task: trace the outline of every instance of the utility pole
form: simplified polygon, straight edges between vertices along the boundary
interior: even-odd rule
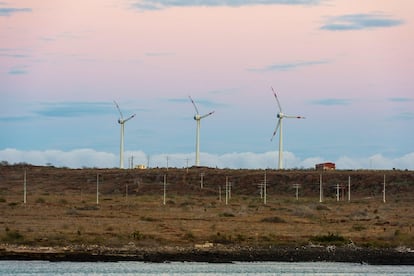
[[[263,189],[264,195],[264,205],[268,204],[267,203],[267,193],[266,188],[267,190],[266,186],[267,188],[267,179],[266,170],[264,173],[264,185]]]
[[[188,164],[189,162],[189,158],[186,158],[186,172],[188,175],[189,168]]]
[[[319,202],[322,203],[323,201],[323,193],[322,178],[322,174],[320,174],[320,197]]]
[[[128,184],[126,184],[125,191],[126,191],[125,198],[127,202],[128,200]]]
[[[337,203],[339,200],[340,195],[339,190],[340,186],[338,183],[336,186],[336,193]]]
[[[25,206],[27,202],[27,188],[26,173],[26,168],[24,171],[24,197],[23,195],[24,199],[23,197],[24,201]]]
[[[297,201],[298,199],[298,195],[299,195],[298,191],[301,185],[299,184],[293,184],[293,186],[296,190],[295,195]]]
[[[229,194],[228,191],[229,187],[228,178],[226,175],[225,193],[225,204],[228,205]]]
[[[203,173],[204,172],[200,173],[200,188],[203,189],[203,178],[205,174]]]
[[[134,165],[133,166],[134,162],[134,157],[133,154],[130,158],[130,165],[129,163],[130,169],[133,169]]]
[[[387,202],[386,201],[386,177],[384,173],[383,188],[383,203]]]
[[[222,200],[221,195],[221,186],[218,187],[219,191],[219,202],[223,201]]]
[[[166,174],[164,174],[164,178],[163,193],[163,205],[166,205],[166,186],[167,178]]]
[[[96,184],[96,204],[99,205],[99,173],[97,173]]]
[[[349,175],[348,180],[348,202],[352,201],[351,200],[351,179]]]
[[[263,188],[264,184],[263,183],[259,183],[261,184],[258,184],[260,191],[260,198],[263,199]]]

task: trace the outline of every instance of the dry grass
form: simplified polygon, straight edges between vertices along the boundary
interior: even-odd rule
[[[186,189],[170,188],[166,205],[163,205],[162,188],[158,184],[144,191],[143,184],[127,196],[118,188],[106,183],[98,206],[93,188],[82,191],[73,184],[53,186],[50,182],[43,182],[30,190],[27,204],[22,204],[22,196],[18,194],[19,189],[11,189],[1,186],[0,201],[0,242],[44,246],[53,245],[96,244],[116,247],[133,243],[138,246],[182,245],[209,242],[228,244],[259,245],[282,245],[289,244],[300,245],[318,241],[317,237],[333,235],[363,246],[389,247],[402,245],[414,247],[414,236],[412,230],[414,215],[412,211],[413,197],[413,182],[404,183],[404,192],[400,196],[395,194],[384,204],[379,197],[365,197],[366,191],[362,190],[361,195],[351,202],[343,201],[338,202],[332,197],[327,197],[325,203],[319,203],[318,195],[302,197],[297,202],[294,198],[294,194],[290,189],[285,193],[270,192],[265,206],[257,193],[247,193],[239,194],[235,190],[227,206],[224,202],[224,194],[221,202],[215,193],[207,190],[201,193],[197,185],[182,185]],[[185,174],[183,170],[176,174],[177,182],[183,181]],[[3,173],[3,181],[8,176]],[[57,178],[50,176],[55,182]],[[49,179],[46,172],[45,179]]]
[[[1,203],[0,236],[3,242],[48,245],[93,244],[120,246],[133,242],[138,245],[148,246],[170,244],[200,243],[208,241],[223,243],[242,243],[255,245],[264,244],[307,244],[311,237],[334,233],[361,245],[386,246],[408,245],[413,247],[414,243],[412,230],[413,214],[409,203],[358,202],[350,203],[330,201],[324,204],[329,210],[319,210],[316,203],[301,203],[286,199],[273,199],[265,206],[258,202],[255,206],[251,206],[252,199],[232,198],[228,206],[213,197],[205,197],[189,202],[188,197],[176,196],[171,199],[174,203],[163,205],[160,196],[130,197],[126,201],[125,197],[117,196],[104,200],[97,206],[93,197],[84,197],[82,202],[80,198],[64,196],[42,196],[44,201],[37,203],[28,203],[25,207],[21,202],[16,205],[9,203],[18,202],[18,198],[8,197],[6,202]]]

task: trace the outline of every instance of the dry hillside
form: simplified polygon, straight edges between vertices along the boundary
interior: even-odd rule
[[[319,203],[319,188],[320,172],[309,170],[266,171],[267,187],[267,201],[265,205],[260,185],[264,180],[265,170],[228,170],[207,168],[169,169],[162,168],[141,170],[97,169],[76,169],[15,165],[2,165],[0,169],[0,240],[4,243],[35,245],[39,246],[94,244],[112,246],[134,245],[148,247],[176,244],[183,245],[204,243],[265,246],[269,245],[323,243],[354,243],[364,246],[386,247],[393,246],[414,246],[412,227],[414,216],[412,209],[414,201],[414,171],[334,171],[322,173],[324,192],[323,202]],[[23,172],[26,171],[27,203],[23,204]],[[231,184],[231,195],[225,204],[225,189],[226,177]],[[340,201],[336,197],[336,184],[342,185],[345,189],[341,190]],[[348,202],[347,186],[349,176],[351,181],[351,201]],[[166,205],[163,204],[164,175],[166,175]],[[383,191],[384,174],[386,181],[386,203],[383,202]],[[97,176],[99,180],[99,205],[96,201]],[[300,184],[298,201],[293,184]],[[203,173],[203,189],[199,182]],[[219,194],[221,188],[221,201]]]

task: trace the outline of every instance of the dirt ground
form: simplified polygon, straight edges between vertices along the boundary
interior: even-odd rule
[[[314,171],[266,171],[266,205],[264,201],[264,170],[223,170],[203,168],[177,169],[122,170],[113,169],[109,170],[88,169],[76,170],[46,167],[22,166],[0,166],[0,242],[38,246],[60,246],[94,244],[115,247],[131,244],[147,247],[168,245],[223,244],[262,246],[287,245],[304,245],[322,243],[338,243],[372,247],[414,247],[414,233],[412,229],[414,221],[414,173],[410,171],[339,171],[322,173],[323,199],[320,203],[319,184],[321,173]],[[231,194],[226,197],[226,177],[231,184]],[[386,202],[383,202],[384,174],[386,178]],[[26,174],[26,203],[24,203],[24,170]],[[348,201],[348,179],[351,183],[351,197]],[[300,184],[297,198],[294,184]],[[166,179],[164,204],[164,174]],[[203,176],[203,187],[201,188],[201,172]]]

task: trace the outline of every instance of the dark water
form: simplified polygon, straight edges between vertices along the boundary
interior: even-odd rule
[[[35,261],[0,261],[0,275],[4,276],[11,275],[117,275],[225,275],[322,275],[326,276],[331,275],[376,275],[414,275],[414,266],[377,266],[343,263],[329,263],[325,262],[317,263],[289,263],[267,262],[225,264],[193,263],[160,263],[126,262],[57,262]]]

